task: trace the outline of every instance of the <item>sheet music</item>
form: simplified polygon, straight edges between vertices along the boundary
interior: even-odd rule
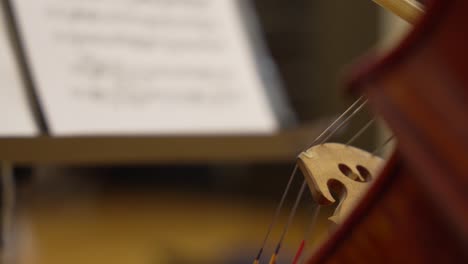
[[[279,124],[260,78],[238,7],[238,1],[225,0],[13,0],[13,7],[32,70],[32,74],[51,132],[56,135],[132,134],[245,133],[268,133],[276,130]]]
[[[33,136],[38,134],[39,130],[35,123],[26,95],[25,90],[21,82],[18,68],[9,39],[8,39],[4,21],[3,12],[0,5],[0,137],[14,137]]]

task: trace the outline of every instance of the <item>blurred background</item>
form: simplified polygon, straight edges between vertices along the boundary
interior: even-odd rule
[[[372,1],[304,0],[283,1],[277,0],[254,0],[254,6],[268,50],[277,66],[290,104],[298,120],[298,125],[272,135],[217,137],[213,136],[176,138],[166,137],[122,138],[66,139],[39,138],[27,143],[17,140],[1,139],[1,146],[20,160],[14,167],[16,186],[16,206],[14,212],[14,227],[8,248],[18,263],[30,264],[93,263],[168,263],[251,263],[259,248],[293,167],[296,152],[307,146],[326,124],[330,120],[347,107],[353,99],[347,96],[342,85],[342,73],[356,58],[375,47],[389,30],[382,11]],[[284,244],[278,263],[290,263],[312,217],[313,201],[308,193],[304,198]],[[344,142],[370,119],[368,113],[361,114],[334,141]],[[369,151],[376,145],[380,138],[378,130],[375,126],[357,140],[356,145]],[[283,210],[279,223],[274,229],[263,260],[268,259],[286,221],[288,210]],[[327,235],[326,211],[322,216],[310,239],[315,243]],[[293,183],[293,193],[297,193],[301,180]],[[92,147],[92,154],[83,158],[80,152],[86,152]],[[21,160],[22,155],[37,156],[36,161],[27,158]],[[287,201],[288,209],[294,198],[291,194]]]

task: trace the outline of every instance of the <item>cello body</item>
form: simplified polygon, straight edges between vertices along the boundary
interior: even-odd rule
[[[307,262],[308,264],[321,263],[468,263],[468,0],[434,0],[427,3],[426,13],[406,38],[395,50],[381,58],[367,58],[351,71],[349,85],[353,93],[366,95],[371,106],[388,124],[398,141],[398,147],[378,178],[355,210]]]

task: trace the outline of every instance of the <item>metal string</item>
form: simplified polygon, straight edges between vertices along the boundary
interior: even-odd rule
[[[373,157],[374,156],[381,152],[386,145],[393,140],[395,136],[393,135],[390,136],[379,146],[372,152]]]
[[[354,101],[352,105],[350,106],[337,118],[312,142],[306,150],[311,147],[320,139],[332,130],[339,121],[340,121],[354,109],[356,105],[362,101],[363,101],[364,97],[362,96],[355,101]]]
[[[283,193],[280,201],[276,209],[272,220],[269,226],[266,234],[262,243],[262,245],[254,261],[254,264],[258,264],[261,258],[263,251],[264,248],[273,228],[276,224],[277,221],[279,217],[280,212],[290,188],[297,171],[298,167],[296,163],[292,172],[285,189]]]
[[[303,254],[302,254],[306,245],[307,239],[310,235],[311,231],[310,231],[315,225],[318,214],[321,208],[319,204],[317,204],[317,206],[314,212],[313,218],[311,222],[307,228],[305,234],[304,239],[302,240],[298,250],[292,264],[298,264],[296,263],[302,264],[303,262]],[[351,144],[351,143],[355,140],[374,123],[375,119],[372,119],[358,131],[346,144],[347,145]],[[374,155],[379,152],[390,142],[394,139],[394,135],[392,135],[386,139],[382,144],[376,147],[372,154],[373,155]],[[339,207],[338,205],[337,210]]]
[[[319,141],[321,145],[330,138],[346,124],[351,120],[351,118],[361,111],[363,107],[367,104],[367,99],[363,101],[364,97],[360,97],[328,127],[315,139],[311,145],[312,146]],[[299,192],[296,197],[295,203],[289,215],[288,219],[289,219],[283,230],[282,234],[274,252],[270,260],[270,264],[274,264],[275,262],[283,241],[288,231],[293,218],[294,218],[298,205],[301,199],[303,194],[303,190],[307,185],[307,181],[304,179],[301,186],[301,190]],[[255,264],[260,262],[259,258],[254,261]],[[354,107],[359,104],[357,108]],[[343,122],[341,120],[344,118]],[[359,102],[364,101],[361,103]]]
[[[367,99],[357,107],[350,115],[333,130],[332,131],[329,135],[322,140],[321,144],[322,144],[327,141],[338,131],[352,119],[355,115],[361,111],[363,107],[367,104]]]
[[[375,121],[375,119],[373,118],[354,135],[346,144],[348,146],[352,143],[364,133]]]
[[[263,252],[264,248],[273,228],[276,224],[278,219],[286,197],[289,192],[291,185],[296,174],[298,168],[296,164],[286,186],[285,190],[284,190],[280,201],[277,207],[276,207],[274,215],[267,230],[266,234],[260,248],[254,261],[254,264],[258,264],[260,262]],[[364,98],[362,95],[337,118],[325,129],[323,130],[321,134],[314,139],[309,148],[319,141],[323,137],[333,129],[336,125],[339,122],[353,110],[357,104],[359,104]]]
[[[321,207],[318,203],[314,211],[312,220],[307,227],[305,233],[303,240],[302,240],[294,258],[292,264],[302,263],[303,252],[306,245],[308,239],[306,238],[310,237],[311,230],[312,230],[316,223],[317,217],[320,211]],[[374,118],[369,121],[357,132],[355,134],[351,139],[347,141],[346,145],[348,146],[363,134],[375,121],[375,119]],[[359,107],[355,110],[359,111]],[[352,113],[356,115],[356,112]]]
[[[272,264],[276,263],[277,254],[278,255],[285,237],[287,233],[297,211],[297,209],[303,194],[306,186],[307,186],[307,182],[305,181],[304,181],[301,186],[299,193],[296,197],[296,199],[294,203],[291,211],[288,218],[285,228],[284,228],[279,241],[273,255],[272,256],[270,262],[270,264]]]
[[[312,219],[311,221],[307,227],[302,241],[294,259],[293,260],[292,264],[302,263],[303,261],[303,252],[306,246],[306,244],[316,224],[317,220],[319,214],[321,209],[321,205],[317,203],[313,211]]]

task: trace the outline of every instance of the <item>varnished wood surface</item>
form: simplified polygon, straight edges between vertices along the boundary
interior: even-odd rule
[[[468,210],[467,206],[468,196],[468,149],[468,125],[465,121],[468,114],[468,54],[465,49],[468,45],[467,29],[464,25],[468,12],[468,2],[461,0],[452,0],[448,1],[429,1],[428,13],[400,46],[372,68],[363,68],[352,83],[352,87],[360,87],[368,93],[372,105],[386,120],[398,139],[403,156],[418,173],[413,176],[418,178],[420,184],[429,190],[434,198],[433,202],[451,221],[468,245]]]
[[[421,188],[415,188],[420,185],[412,176],[415,172],[408,169],[405,165],[394,159],[378,184],[378,188],[373,189],[365,198],[365,200],[354,213],[334,235],[307,264],[324,263],[457,263],[466,263],[468,259],[468,254],[461,245],[461,241],[457,241],[456,231],[450,223],[437,209],[431,202],[433,198]],[[341,239],[342,243],[335,243],[337,239]],[[386,177],[390,175],[395,177]]]
[[[306,125],[271,135],[219,136],[215,135],[209,136],[151,136],[89,137],[61,137],[57,138],[46,136],[34,138],[0,138],[0,159],[23,164],[39,164],[43,163],[66,164],[107,164],[118,163],[122,164],[149,163],[174,163],[178,164],[189,163],[238,162],[293,162],[295,157],[324,129],[327,121],[319,121],[312,125]]]
[[[465,120],[468,115],[468,67],[467,36],[468,2],[464,0],[430,0],[426,14],[399,47],[377,63],[367,63],[356,71],[351,86],[367,95],[372,106],[386,121],[398,141],[398,154],[386,167],[378,182],[364,198],[362,202],[345,223],[307,263],[468,263],[468,137],[468,125]]]

